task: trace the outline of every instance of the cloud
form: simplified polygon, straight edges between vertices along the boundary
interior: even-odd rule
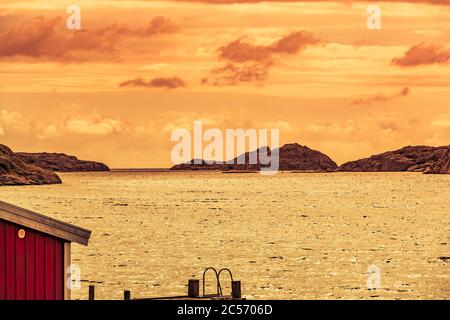
[[[433,120],[431,123],[432,126],[439,127],[450,128],[450,118],[447,116],[442,116],[437,119]]]
[[[302,2],[328,2],[331,0],[174,0],[180,2],[195,2],[211,4],[255,4],[263,2],[284,2],[288,3],[297,2],[301,3]],[[382,2],[395,2],[414,3],[421,4],[442,5],[450,5],[450,0],[382,0]],[[362,2],[371,2],[368,0],[348,0],[343,3]]]
[[[141,78],[137,78],[130,80],[124,81],[119,84],[119,87],[125,88],[128,87],[134,87],[157,88],[162,88],[173,89],[187,86],[186,83],[180,78],[176,76],[171,77],[158,77],[147,81]]]
[[[272,128],[281,130],[283,132],[290,131],[294,130],[294,127],[287,121],[281,120],[277,120],[279,121],[272,121],[260,123],[257,127],[260,128],[268,128],[272,129]]]
[[[58,133],[58,131],[55,125],[46,125],[43,130],[37,134],[37,137],[40,139],[47,139],[56,136]]]
[[[352,134],[357,131],[361,129],[361,126],[356,121],[352,120],[347,120],[341,123],[331,122],[326,121],[318,123],[314,123],[306,126],[306,130],[315,134],[323,134],[327,135],[331,134],[335,135],[338,134],[345,135]]]
[[[439,30],[419,29],[421,30],[415,30],[411,33],[423,36],[440,36],[444,35],[444,32]]]
[[[178,27],[172,24],[168,19],[159,16],[151,20],[148,27],[137,29],[131,29],[126,25],[113,24],[103,28],[90,30],[86,29],[72,31],[65,29],[62,17],[47,19],[41,16],[27,20],[20,25],[0,32],[0,58],[8,57],[21,56],[36,58],[44,58],[67,62],[73,62],[89,60],[104,59],[104,54],[113,54],[117,49],[117,45],[126,37],[147,37],[178,32]]]
[[[261,84],[267,79],[270,68],[275,64],[276,58],[285,55],[293,55],[304,49],[309,45],[315,45],[321,42],[312,33],[305,31],[295,31],[267,45],[255,45],[244,41],[243,38],[237,39],[218,49],[220,59],[228,61],[224,66],[212,69],[207,77],[202,80],[202,84],[219,85],[235,85],[244,82],[257,82]]]
[[[84,136],[88,135],[100,137],[106,137],[110,135],[124,132],[130,129],[121,119],[104,116],[95,112],[91,114],[76,115],[52,114],[52,118],[47,121],[43,121],[41,116],[29,116],[28,114],[11,111],[4,109],[0,109],[0,136],[4,136],[7,138],[16,138],[20,137],[24,138],[28,141],[35,138],[42,140],[47,140],[56,138],[67,137],[68,134]]]
[[[269,47],[263,46],[254,45],[244,42],[240,38],[224,46],[219,49],[220,54],[220,58],[230,61],[236,62],[261,61],[265,61],[271,59],[271,53]]]
[[[104,136],[109,135],[115,133],[121,132],[123,128],[123,125],[121,121],[117,119],[107,118],[103,118],[91,119],[78,117],[71,119],[66,122],[65,127],[69,133],[84,135],[93,135]]]
[[[320,40],[311,33],[306,31],[298,31],[290,33],[289,35],[283,37],[272,44],[269,48],[272,53],[289,54],[295,54],[309,45],[315,45],[320,43]]]
[[[20,113],[15,111],[11,111],[4,109],[0,109],[0,124],[2,135],[22,135],[27,134],[30,130],[30,124],[28,120]]]
[[[256,62],[265,61],[271,61],[274,54],[295,54],[308,45],[319,44],[319,40],[310,33],[305,31],[295,31],[283,37],[269,45],[253,45],[243,41],[242,39],[238,39],[220,48],[219,47],[220,58],[233,62],[237,62],[239,63],[252,61]]]
[[[353,105],[370,105],[378,103],[385,103],[392,100],[402,97],[408,96],[410,94],[410,90],[409,87],[405,87],[400,90],[400,91],[390,94],[391,95],[378,94],[365,98],[360,98],[352,100],[351,103]]]
[[[438,64],[444,64],[449,62],[450,58],[450,48],[446,48],[442,45],[421,43],[411,47],[411,48],[406,51],[402,57],[393,58],[391,64],[402,67],[407,67],[423,65]]]
[[[236,85],[243,82],[254,82],[263,83],[267,78],[269,69],[272,63],[268,62],[269,63],[255,63],[251,64],[239,65],[229,63],[222,67],[211,70],[209,76],[203,79],[202,80],[202,84],[206,85],[206,84],[219,86],[222,85]]]
[[[179,26],[178,26],[174,24],[168,19],[162,16],[157,16],[152,20],[147,28],[143,30],[142,34],[147,36],[151,36],[165,34],[170,34],[179,32],[180,30]]]

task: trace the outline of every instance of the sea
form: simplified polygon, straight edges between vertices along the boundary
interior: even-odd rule
[[[425,175],[418,173],[303,173],[281,172],[271,177],[257,173],[186,172],[124,171],[85,173],[60,173],[63,185],[0,187],[0,200],[8,202],[91,230],[92,234],[88,246],[72,244],[72,263],[79,272],[79,282],[73,283],[72,299],[88,299],[88,285],[95,285],[96,299],[123,299],[124,290],[130,290],[132,299],[186,295],[188,279],[201,279],[205,267],[229,268],[235,280],[241,280],[243,296],[249,299],[450,299],[450,175]],[[207,272],[205,288],[207,294],[216,292],[216,282],[212,272]],[[230,292],[230,277],[225,273],[220,278],[224,295]]]

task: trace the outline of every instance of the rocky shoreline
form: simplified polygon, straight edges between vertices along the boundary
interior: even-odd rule
[[[294,143],[285,145],[277,150],[279,154],[279,171],[310,172],[421,172],[427,174],[450,174],[450,146],[433,147],[427,146],[408,146],[397,150],[385,152],[366,158],[348,162],[339,166],[328,156],[316,150]],[[106,165],[100,162],[80,160],[76,157],[60,153],[15,153],[8,147],[0,144],[0,185],[28,185],[57,184],[62,182],[55,172],[77,172],[100,171],[111,171]],[[200,171],[215,170],[232,173],[253,172],[258,171],[267,166],[262,164],[259,158],[259,150],[242,154],[229,163],[213,163],[203,160],[199,160],[197,165],[193,159],[189,162],[173,166],[169,170],[175,171],[179,170]],[[273,151],[266,147],[265,153],[270,156]],[[249,163],[252,156],[257,160],[254,164]]]
[[[60,172],[79,172],[102,171],[110,171],[109,167],[102,163],[93,161],[79,160],[77,157],[64,154],[64,153],[21,153],[16,153],[25,163],[36,166],[53,171]]]
[[[450,146],[435,147],[423,146],[408,146],[397,150],[387,152],[362,159],[345,163],[340,166],[336,171],[347,172],[421,172],[429,174],[435,173],[438,174],[450,174],[449,155]]]
[[[63,183],[55,172],[75,172],[98,171],[111,171],[106,165],[98,162],[80,160],[75,157],[64,154],[52,153],[15,153],[7,146],[0,144],[0,186],[5,185],[33,185],[56,184]]]
[[[433,147],[425,146],[408,146],[394,151],[390,151],[362,159],[345,163],[338,167],[334,161],[326,155],[320,152],[298,144],[293,143],[285,145],[279,149],[279,170],[286,171],[321,172],[420,172],[428,174],[450,174],[450,146]],[[258,160],[258,164],[249,164],[248,161],[250,153],[246,153],[234,159],[228,163],[212,163],[200,159],[198,165],[192,160],[189,162],[173,166],[170,170],[208,170],[235,171],[258,171],[263,167]],[[245,159],[245,164],[236,164],[238,159]],[[270,155],[270,148],[268,152]]]
[[[58,184],[62,183],[59,177],[52,171],[35,166],[27,164],[9,148],[3,145],[0,145],[0,185],[30,185],[53,184]]]

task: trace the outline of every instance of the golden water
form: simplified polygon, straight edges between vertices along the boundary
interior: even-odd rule
[[[89,246],[73,245],[73,262],[81,267],[82,288],[73,292],[73,298],[86,300],[88,284],[95,284],[97,299],[122,299],[124,289],[132,290],[132,297],[148,297],[185,294],[187,280],[193,276],[200,277],[202,269],[209,266],[231,268],[235,278],[242,281],[243,293],[247,298],[300,299],[397,299],[450,299],[450,263],[438,258],[450,255],[450,176],[434,176],[410,173],[355,173],[309,174],[283,173],[271,177],[254,174],[193,173],[187,172],[160,173],[138,172],[132,173],[112,172],[108,173],[73,173],[61,174],[63,185],[27,187],[0,187],[0,199],[93,230]],[[381,290],[367,290],[368,266],[373,264],[381,268]],[[228,279],[221,280],[228,291]],[[207,290],[214,291],[212,284]]]

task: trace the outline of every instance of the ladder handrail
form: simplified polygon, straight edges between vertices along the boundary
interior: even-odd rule
[[[219,276],[219,275],[216,269],[212,267],[209,267],[205,269],[203,273],[203,296],[205,296],[205,278],[207,271],[212,270],[213,270],[216,276],[216,281],[217,295],[220,296],[222,295],[222,290],[220,285]]]

